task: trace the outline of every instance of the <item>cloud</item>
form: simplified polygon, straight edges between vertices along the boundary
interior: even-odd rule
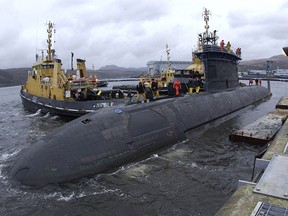
[[[288,3],[284,0],[259,0],[230,3],[223,0],[216,1],[212,0],[204,0],[200,2],[195,0],[180,0],[160,1],[144,0],[140,1],[124,0],[119,1],[115,0],[60,0],[39,1],[33,0],[0,0],[0,23],[2,31],[0,35],[1,50],[0,55],[0,68],[19,67],[30,67],[35,59],[36,50],[46,49],[47,36],[45,23],[50,20],[54,22],[56,30],[54,47],[65,68],[70,68],[70,53],[74,52],[76,58],[82,58],[87,60],[87,68],[94,64],[96,69],[107,64],[114,64],[127,67],[144,67],[149,60],[166,60],[165,45],[169,44],[171,60],[191,60],[191,53],[197,42],[197,34],[204,31],[204,24],[202,15],[204,7],[208,7],[211,13],[209,25],[211,30],[217,29],[219,37],[231,42],[233,47],[242,47],[244,60],[273,56],[281,53],[282,47],[288,44],[287,36],[288,30],[285,26],[287,22]]]

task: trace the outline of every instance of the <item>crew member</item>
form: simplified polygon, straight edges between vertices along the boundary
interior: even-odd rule
[[[195,88],[197,95],[199,93],[202,82],[200,78],[197,76],[195,82]]]
[[[193,91],[193,90],[195,87],[195,82],[193,81],[195,81],[193,77],[191,77],[190,79],[189,77],[188,86],[189,90],[189,94],[192,95]]]
[[[241,57],[241,48],[237,47],[236,51],[236,55],[239,57]]]
[[[143,82],[138,82],[140,83],[136,86],[137,96],[137,103],[140,103],[140,96],[142,96],[143,100],[146,101],[146,94],[145,89],[142,83]]]
[[[238,55],[241,59],[241,49],[240,47],[238,53],[240,55]]]
[[[258,85],[258,78],[255,79],[255,84]]]
[[[224,51],[224,47],[225,43],[223,39],[222,39],[220,43],[221,51],[223,52]]]
[[[230,51],[231,45],[229,41],[228,42],[226,46],[228,54],[229,52],[230,54]]]
[[[149,82],[145,82],[144,85],[144,87],[146,95],[146,99],[149,103],[150,99],[152,102],[153,98],[153,94],[151,88],[151,86]]]
[[[179,80],[177,79],[176,79],[173,84],[173,87],[175,90],[177,98],[179,95],[179,89],[181,89],[181,84]]]
[[[152,93],[154,98],[156,96],[157,99],[159,97],[158,82],[157,80],[153,79],[152,80],[152,86],[151,84],[152,88]]]

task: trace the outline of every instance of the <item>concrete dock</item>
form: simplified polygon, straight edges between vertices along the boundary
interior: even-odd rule
[[[282,97],[278,103],[277,102],[276,108],[281,109],[286,109],[287,111],[288,107],[288,96],[283,96],[285,97]]]
[[[273,139],[275,135],[281,127],[288,113],[288,109],[286,110],[281,109],[277,109],[272,112],[270,112],[265,115],[259,119],[239,130],[238,130],[231,134],[229,138],[233,141],[240,141],[253,144],[265,144],[272,140]]]
[[[254,179],[251,181],[239,180],[238,187],[236,191],[224,206],[217,212],[216,216],[235,216],[274,215],[281,216],[288,215],[288,137],[288,121],[285,121],[273,140],[268,143],[269,147],[265,153],[261,158],[256,158],[254,167],[255,171]],[[277,105],[281,104],[281,109],[286,108],[282,112],[288,111],[288,106],[283,106],[284,103],[288,104],[288,97],[283,97],[276,106],[278,110]]]

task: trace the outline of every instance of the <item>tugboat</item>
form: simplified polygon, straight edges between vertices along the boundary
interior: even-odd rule
[[[104,109],[99,112],[91,113],[69,122],[35,143],[18,157],[17,161],[11,168],[8,175],[11,180],[27,186],[40,187],[48,184],[64,182],[109,171],[128,163],[142,159],[153,153],[177,143],[187,140],[186,133],[202,125],[225,116],[271,96],[270,90],[262,86],[251,86],[239,87],[237,64],[241,58],[230,51],[217,46],[215,33],[207,34],[209,26],[206,21],[206,31],[201,36],[201,49],[194,54],[205,64],[205,91],[198,94],[186,94],[182,97],[175,97],[142,104],[136,104],[128,106],[121,105]],[[209,14],[206,9],[204,19],[209,20]]]
[[[125,103],[125,98],[123,92],[118,89],[109,90],[99,89],[97,77],[93,76],[88,77],[88,75],[85,64],[85,60],[81,59],[77,59],[77,69],[76,74],[72,75],[64,72],[61,68],[62,65],[61,60],[56,58],[55,51],[52,47],[52,43],[51,41],[54,24],[49,21],[47,30],[48,34],[47,44],[48,43],[47,55],[44,59],[44,52],[43,50],[40,60],[36,54],[36,62],[32,66],[32,71],[28,71],[28,76],[26,84],[21,87],[20,95],[25,108],[34,112],[40,110],[42,114],[48,113],[56,115],[72,117],[77,117],[102,108]]]
[[[204,66],[203,62],[196,56],[194,52],[192,54],[192,64],[184,69],[173,69],[171,65],[170,56],[170,49],[168,48],[168,44],[166,44],[166,49],[168,66],[168,70],[163,70],[161,74],[153,75],[149,73],[140,76],[140,82],[145,83],[149,83],[149,86],[151,86],[152,81],[155,80],[157,81],[160,94],[164,95],[175,96],[175,91],[173,88],[173,83],[177,78],[181,83],[181,93],[188,93],[188,84],[189,78],[193,77],[194,78],[198,77],[201,79],[201,83],[204,83],[205,79]],[[128,91],[136,93],[136,85],[123,85],[121,86],[113,86],[113,88],[118,88],[124,91]],[[203,85],[201,85],[201,91],[204,91]],[[198,48],[200,45],[200,41],[198,41]]]
[[[174,71],[171,67],[170,57],[169,54],[170,49],[168,48],[168,44],[166,44],[166,49],[168,64],[168,70],[162,71],[162,73],[155,76],[151,75],[150,73],[144,74],[141,75],[139,80],[144,86],[144,83],[149,83],[150,88],[153,80],[155,80],[157,81],[159,90],[161,94],[167,94],[167,91],[168,85],[173,79],[175,75],[175,69]],[[130,92],[134,94],[136,94],[136,85],[118,85],[113,86],[113,89],[120,89],[124,91],[125,92]]]
[[[168,44],[166,44],[166,50],[168,66],[168,70],[163,70],[161,74],[161,75],[152,76],[150,73],[140,76],[140,82],[144,83],[147,82],[151,83],[153,79],[157,80],[158,84],[158,87],[161,89],[167,89],[167,87],[169,83],[174,78],[175,74],[175,70],[173,70],[171,66],[170,55],[170,50],[168,46]]]

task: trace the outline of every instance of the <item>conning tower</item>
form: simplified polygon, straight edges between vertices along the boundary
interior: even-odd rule
[[[205,8],[203,15],[205,23],[205,32],[198,34],[198,51],[195,52],[195,55],[203,62],[205,69],[205,90],[210,91],[221,90],[229,88],[234,88],[239,86],[238,69],[237,65],[241,58],[234,53],[228,46],[224,47],[219,46],[217,42],[219,38],[216,34],[217,31],[215,30],[209,33],[209,27],[208,23],[209,19],[210,11]]]

